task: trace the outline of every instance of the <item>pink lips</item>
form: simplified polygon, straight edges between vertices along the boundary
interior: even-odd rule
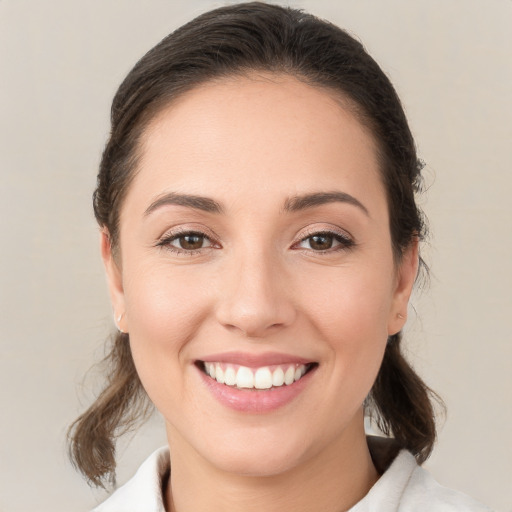
[[[316,365],[307,373],[303,377],[289,385],[285,385],[264,390],[252,389],[242,389],[220,383],[210,377],[201,369],[202,365],[198,364],[198,371],[204,383],[215,398],[223,405],[233,410],[248,413],[261,413],[270,412],[284,406],[294,400],[307,386],[313,376]],[[244,366],[251,368],[257,368],[267,366],[293,364],[311,364],[311,360],[279,353],[266,353],[257,355],[253,354],[233,352],[218,354],[212,354],[198,360],[204,362],[216,362]]]

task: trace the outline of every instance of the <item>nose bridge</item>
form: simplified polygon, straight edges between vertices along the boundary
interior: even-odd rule
[[[247,246],[238,253],[226,271],[228,274],[225,278],[221,300],[217,312],[219,322],[226,327],[239,330],[247,337],[263,337],[268,332],[278,327],[282,327],[292,322],[295,314],[293,305],[288,294],[282,267],[277,258],[272,255],[270,249],[260,247],[256,249]]]

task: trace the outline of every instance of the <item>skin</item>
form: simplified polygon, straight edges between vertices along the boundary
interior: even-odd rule
[[[120,253],[113,258],[107,232],[102,233],[101,244],[115,315],[123,314],[119,327],[129,333],[134,360],[145,389],[165,419],[173,469],[166,493],[168,511],[240,510],[345,511],[362,498],[378,478],[365,441],[362,404],[377,375],[388,337],[402,329],[418,265],[417,244],[413,242],[398,264],[393,258],[386,197],[380,174],[373,137],[338,97],[286,76],[256,75],[213,82],[188,92],[157,115],[144,133],[139,170],[128,191],[120,216]],[[272,412],[250,413],[231,410],[213,398],[194,362],[206,356],[232,351],[254,354],[281,352],[319,363],[302,392],[292,401]],[[285,210],[287,200],[307,193],[346,193],[360,202],[334,201],[294,211]],[[222,214],[177,204],[154,204],[167,193],[205,196],[220,203]],[[176,253],[183,240],[175,230],[201,232],[207,236],[198,250]],[[328,231],[353,241],[350,247],[332,237],[322,238],[324,252],[312,243],[311,234]]]

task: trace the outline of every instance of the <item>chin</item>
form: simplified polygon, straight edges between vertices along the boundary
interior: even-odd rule
[[[269,450],[242,450],[232,451],[227,458],[219,454],[218,456],[212,454],[211,462],[220,470],[242,476],[257,477],[271,477],[286,473],[301,463],[296,454],[279,451]]]
[[[301,462],[308,459],[311,453],[315,451],[311,443],[311,438],[306,431],[303,435],[296,431],[290,436],[288,431],[284,436],[282,431],[276,433],[274,428],[241,429],[229,436],[219,436],[218,443],[211,439],[202,454],[211,464],[223,471],[251,477],[266,477],[279,475],[289,471],[301,464]]]

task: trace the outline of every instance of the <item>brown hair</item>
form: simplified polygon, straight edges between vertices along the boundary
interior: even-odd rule
[[[113,250],[117,248],[119,212],[131,180],[136,172],[138,142],[146,126],[161,108],[186,91],[211,80],[258,70],[289,74],[311,85],[328,89],[349,100],[361,122],[370,129],[378,145],[381,170],[387,193],[393,249],[397,261],[414,240],[425,235],[425,227],[414,197],[420,186],[421,165],[401,103],[390,81],[360,43],[340,28],[299,10],[254,2],[223,7],[203,14],[166,37],[138,62],[120,86],[113,101],[111,116],[112,130],[101,161],[94,198],[94,212],[100,226],[108,229]],[[105,387],[95,403],[75,421],[70,430],[70,455],[76,466],[92,484],[99,485],[115,478],[115,439],[147,413],[148,401],[134,367],[127,335],[118,333],[107,360],[111,362],[111,371]],[[401,355],[401,333],[390,337],[378,376],[366,402],[382,432],[393,436],[400,446],[411,451],[421,464],[431,453],[436,435],[432,393]]]

